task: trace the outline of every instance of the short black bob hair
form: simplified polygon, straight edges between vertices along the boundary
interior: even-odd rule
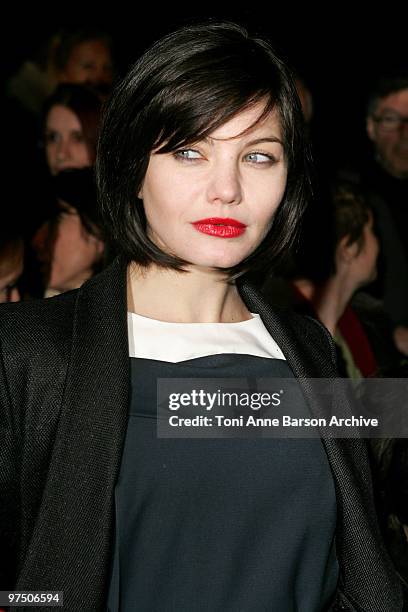
[[[308,150],[304,140],[303,119],[299,101],[290,71],[264,38],[250,38],[245,29],[235,23],[223,22],[188,26],[166,36],[157,42],[136,62],[127,75],[116,87],[105,108],[97,154],[96,171],[99,198],[106,227],[119,253],[128,261],[134,261],[145,267],[152,263],[162,267],[180,270],[189,263],[171,254],[164,253],[146,236],[146,220],[142,201],[137,197],[145,176],[151,152],[167,153],[201,140],[240,112],[262,101],[267,101],[261,120],[276,107],[282,124],[284,152],[288,170],[288,178],[284,197],[276,213],[272,227],[263,241],[252,254],[234,267],[222,269],[232,281],[250,270],[254,272],[270,269],[273,262],[292,245],[310,190]]]

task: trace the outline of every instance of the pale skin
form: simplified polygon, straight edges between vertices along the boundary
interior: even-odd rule
[[[131,263],[128,272],[128,310],[160,321],[195,323],[230,323],[252,319],[251,315],[240,296],[235,284],[229,284],[222,269],[237,264],[255,250],[270,229],[274,215],[284,195],[287,176],[287,165],[283,150],[280,120],[276,111],[243,134],[260,116],[264,107],[260,104],[243,111],[213,132],[207,140],[192,144],[175,153],[162,154],[152,153],[146,175],[139,196],[143,200],[147,221],[147,232],[152,241],[163,250],[189,261],[186,273],[151,266],[146,269]],[[212,217],[233,218],[247,226],[242,235],[232,238],[222,238],[201,233],[191,223]]]

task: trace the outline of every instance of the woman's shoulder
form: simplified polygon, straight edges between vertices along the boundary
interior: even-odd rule
[[[321,345],[322,349],[326,351],[334,347],[334,342],[331,335],[325,326],[317,319],[307,314],[299,313],[288,307],[274,307],[275,312],[298,337],[305,339],[312,339]]]
[[[269,332],[277,341],[282,350],[296,353],[300,358],[310,360],[322,366],[322,371],[327,370],[326,374],[320,375],[328,375],[337,371],[337,359],[335,345],[329,332],[321,323],[311,316],[300,314],[294,311],[291,305],[278,303],[250,283],[245,283],[240,286],[240,292],[245,301],[252,311],[260,314]]]
[[[281,319],[298,343],[302,345],[303,349],[308,351],[314,359],[320,359],[322,363],[326,362],[329,366],[328,359],[337,373],[337,355],[336,346],[330,333],[323,324],[312,316],[297,313],[289,308],[275,308],[275,315]]]

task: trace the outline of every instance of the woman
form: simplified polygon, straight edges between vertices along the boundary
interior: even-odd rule
[[[104,255],[105,249],[101,221],[98,214],[93,170],[89,168],[62,171],[52,179],[52,186],[57,204],[53,215],[49,221],[44,224],[34,241],[38,258],[42,263],[42,270],[45,287],[45,297],[50,297],[66,291],[80,287],[86,280],[101,270],[104,264]]]
[[[34,275],[40,279],[36,283],[36,293],[52,295],[80,286],[81,282],[92,275],[92,267],[100,258],[102,244],[94,242],[95,231],[88,232],[89,228],[75,212],[76,206],[62,210],[60,203],[55,207],[55,190],[58,190],[58,179],[49,180],[49,174],[56,178],[61,172],[91,168],[95,161],[101,110],[101,102],[95,92],[81,85],[64,84],[59,86],[55,92],[46,102],[43,117],[43,140],[48,171],[43,187],[45,205],[43,210],[37,211],[35,217],[35,232],[33,232],[32,247],[39,256],[40,262],[36,262],[34,257],[34,268],[42,270]],[[85,185],[84,195],[80,193],[83,183],[89,183],[92,179],[75,181],[75,175],[68,179],[60,179],[60,183],[77,183],[75,199],[84,202],[89,195],[90,189]],[[49,276],[52,271],[48,268],[55,253],[57,259],[53,269],[64,267],[70,272],[78,272],[74,278],[67,277],[65,271],[53,278]],[[84,270],[79,269],[76,262],[74,271],[71,262],[80,259],[80,267],[86,266]],[[86,208],[96,203],[96,195],[92,194],[91,201]],[[54,247],[54,239],[57,235],[58,225],[58,240]]]
[[[101,102],[96,93],[82,85],[66,84],[61,84],[46,102],[43,117],[44,142],[46,161],[50,172],[53,176],[64,169],[88,167],[94,164],[96,153],[96,148],[101,112]]]
[[[400,365],[401,357],[393,343],[391,323],[386,316],[379,302],[359,290],[376,279],[378,251],[378,241],[374,229],[373,213],[366,200],[365,194],[349,181],[337,180],[324,188],[320,185],[321,195],[309,209],[295,263],[286,275],[290,280],[288,287],[279,291],[282,296],[286,293],[286,303],[295,304],[298,312],[316,317],[330,331],[338,347],[339,369],[343,376],[356,379],[388,375]],[[276,279],[269,278],[262,289],[266,297],[271,300],[278,289]]]
[[[273,311],[241,277],[245,270],[267,266],[290,244],[309,190],[299,105],[288,70],[265,41],[249,38],[244,29],[230,23],[185,28],[159,41],[136,64],[116,90],[107,109],[99,147],[98,182],[106,222],[122,254],[115,264],[74,292],[22,308],[3,307],[1,329],[5,383],[0,385],[4,419],[5,484],[3,558],[18,557],[3,583],[26,589],[43,588],[63,590],[66,609],[71,610],[171,610],[282,610],[363,609],[378,611],[402,609],[399,586],[382,545],[373,509],[365,449],[362,441],[318,440],[166,440],[156,437],[156,387],[160,378],[275,376],[292,377],[335,376],[334,353],[327,333],[315,322]],[[11,451],[18,435],[18,457]],[[19,436],[20,426],[33,435]],[[20,360],[12,359],[17,346]]]

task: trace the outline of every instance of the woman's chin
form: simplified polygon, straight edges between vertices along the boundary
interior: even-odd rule
[[[247,252],[234,253],[228,252],[205,254],[192,258],[185,255],[181,255],[182,258],[186,260],[195,267],[217,269],[227,269],[238,265],[251,253]]]
[[[188,268],[192,268],[198,270],[219,271],[221,272],[237,265],[241,262],[241,259],[218,259],[214,258],[214,259],[203,260],[199,260],[191,262]]]

